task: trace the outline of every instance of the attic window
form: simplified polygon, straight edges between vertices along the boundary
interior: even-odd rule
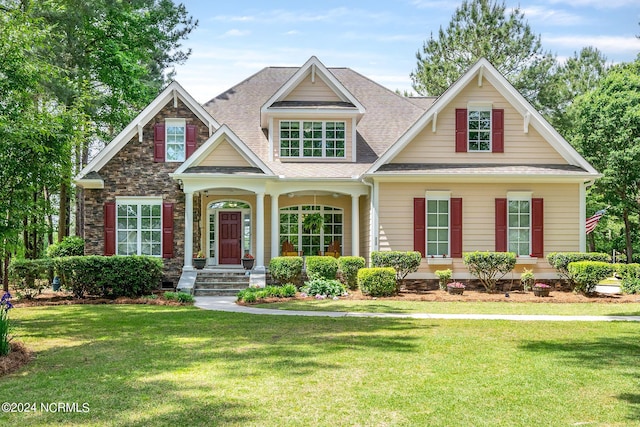
[[[491,108],[476,107],[468,109],[468,152],[491,152]]]
[[[284,158],[345,158],[346,123],[341,121],[336,122],[330,121],[280,121],[280,156]]]
[[[166,119],[165,123],[166,127],[166,145],[165,143],[166,151],[166,162],[181,162],[185,160],[186,144],[186,124],[184,119]]]

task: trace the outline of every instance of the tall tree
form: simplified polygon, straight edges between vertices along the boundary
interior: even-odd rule
[[[612,67],[594,90],[578,98],[571,108],[575,123],[573,140],[577,148],[586,159],[604,175],[597,181],[592,191],[602,197],[603,202],[611,205],[610,212],[622,218],[625,231],[625,249],[628,261],[631,262],[633,253],[632,233],[638,222],[640,187],[640,55],[635,62]]]
[[[568,139],[574,120],[570,107],[576,98],[594,89],[607,72],[608,66],[604,54],[594,47],[584,47],[562,64],[558,64],[549,81],[544,87],[540,88],[539,97],[541,112],[564,137]]]
[[[50,0],[32,4],[33,14],[55,28],[50,41],[54,54],[54,64],[63,71],[60,78],[52,82],[51,89],[62,106],[76,117],[64,132],[73,137],[74,165],[76,171],[88,161],[89,142],[108,140],[131,120],[135,114],[147,105],[171,76],[171,66],[185,62],[191,51],[181,49],[181,43],[198,24],[187,12],[184,4],[176,4],[171,0]],[[71,194],[70,188],[73,171],[69,169],[61,173],[60,194],[60,221],[59,240],[68,234]]]
[[[449,87],[469,68],[481,57],[486,58],[531,102],[537,106],[538,89],[546,83],[549,71],[556,61],[551,54],[543,51],[539,35],[535,35],[525,20],[519,7],[512,10],[507,14],[505,4],[490,0],[465,0],[455,12],[446,30],[440,27],[437,40],[431,33],[430,39],[424,42],[422,52],[417,52],[417,68],[411,73],[412,85],[418,94],[437,96]]]

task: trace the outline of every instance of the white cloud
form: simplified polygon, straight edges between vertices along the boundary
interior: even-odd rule
[[[247,30],[245,30],[231,29],[226,32],[220,36],[221,38],[234,37],[240,37],[247,36],[251,34],[251,31]]]
[[[597,9],[614,8],[618,8],[626,6],[638,6],[638,0],[547,0],[551,4],[558,4],[572,7],[576,8],[585,7],[592,7]]]
[[[579,51],[579,47],[588,46],[594,46],[603,52],[607,57],[609,53],[635,53],[640,52],[640,39],[634,36],[600,36],[582,35],[560,36],[548,36],[542,35],[542,41],[545,46],[552,45],[559,46],[565,48],[575,48]]]
[[[537,21],[543,21],[545,25],[577,25],[585,22],[584,21],[583,17],[579,15],[570,13],[562,10],[557,10],[539,6],[532,6],[530,7],[521,8],[521,10],[524,14],[526,19],[529,19]]]
[[[284,33],[282,34],[286,36],[291,36],[300,34],[300,32],[296,30],[291,30]]]

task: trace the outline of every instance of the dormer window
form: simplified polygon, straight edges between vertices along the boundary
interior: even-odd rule
[[[165,124],[166,134],[165,145],[166,149],[165,158],[167,162],[182,162],[185,160],[186,146],[186,124],[184,119],[166,119]]]
[[[284,158],[345,158],[346,124],[344,121],[280,121],[280,156]]]

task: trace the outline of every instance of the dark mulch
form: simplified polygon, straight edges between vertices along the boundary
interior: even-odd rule
[[[16,371],[28,363],[33,359],[33,355],[22,343],[14,341],[10,343],[11,350],[7,356],[0,356],[0,377]]]

